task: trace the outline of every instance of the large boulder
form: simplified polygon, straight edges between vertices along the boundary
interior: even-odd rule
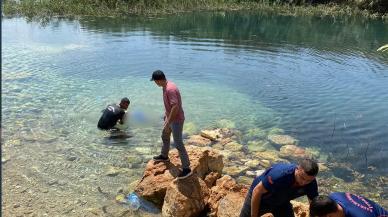
[[[179,174],[179,167],[170,162],[166,163],[160,162],[161,163],[156,163],[152,160],[147,163],[142,179],[136,187],[134,191],[140,196],[156,205],[160,208],[162,207],[167,188],[172,180]]]
[[[135,189],[135,192],[144,198],[152,202],[159,207],[162,207],[167,188],[169,187],[171,182],[179,175],[181,164],[178,151],[175,149],[169,152],[170,162],[159,162],[157,163],[152,160],[147,163],[143,177]],[[222,156],[216,150],[209,148],[201,148],[193,146],[187,146],[186,149],[188,153],[191,164],[191,169],[199,178],[203,179],[212,172],[221,174],[224,165],[223,164]]]
[[[165,198],[164,199],[164,203],[162,209],[162,215],[166,217],[194,217],[199,215],[204,209],[206,204],[209,197],[209,190],[207,186],[203,180],[199,178],[196,174],[194,174],[186,179],[180,180],[174,180],[167,189]]]

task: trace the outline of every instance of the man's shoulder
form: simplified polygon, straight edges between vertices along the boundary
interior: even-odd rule
[[[334,200],[339,200],[340,198],[340,200],[345,198],[345,193],[343,192],[334,192],[332,193],[331,193],[327,196],[330,198]]]
[[[295,164],[287,163],[277,163],[272,166],[275,171],[278,171],[282,173],[283,174],[293,174],[297,166]]]
[[[277,180],[285,183],[289,183],[285,180],[287,180],[291,181],[292,180],[295,169],[292,165],[293,164],[287,164],[282,163],[278,164],[274,164],[271,169],[268,173],[267,176],[270,176],[273,180]]]
[[[176,84],[171,81],[168,81],[166,88],[167,91],[173,91],[178,90],[178,88]]]

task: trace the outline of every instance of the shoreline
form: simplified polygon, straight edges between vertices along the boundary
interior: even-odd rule
[[[201,2],[197,1],[187,2],[175,2],[174,4],[158,3],[135,3],[131,5],[116,1],[116,5],[112,6],[105,4],[94,5],[86,1],[72,2],[66,4],[58,0],[47,2],[36,2],[32,0],[28,0],[17,3],[16,1],[7,1],[2,4],[3,16],[24,16],[28,18],[32,18],[45,19],[55,17],[67,17],[72,18],[86,16],[109,17],[148,16],[168,15],[192,12],[241,11],[255,11],[286,16],[310,16],[323,18],[324,17],[349,17],[360,16],[369,19],[380,19],[386,21],[388,20],[388,13],[380,13],[369,10],[359,8],[355,5],[323,4],[318,4],[314,5],[310,4],[297,5],[285,4],[279,4],[264,2],[217,2],[209,1]]]

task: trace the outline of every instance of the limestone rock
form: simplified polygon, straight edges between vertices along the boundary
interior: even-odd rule
[[[275,134],[279,135],[284,134],[284,130],[283,129],[274,127],[275,128],[271,128],[268,132],[268,135],[272,135]]]
[[[197,126],[192,122],[188,122],[184,124],[183,131],[184,134],[192,135],[198,132]]]
[[[271,151],[260,152],[256,152],[254,155],[256,158],[257,160],[257,158],[261,160],[267,160],[271,162],[278,162],[282,160],[279,157],[279,152],[271,150]]]
[[[181,166],[181,163],[178,152],[175,148],[169,154],[170,162],[160,162],[156,163],[152,160],[147,163],[143,177],[135,189],[135,191],[138,195],[160,207],[162,207],[167,188],[170,184],[179,174]],[[193,146],[187,146],[186,149],[188,153],[192,170],[199,178],[203,179],[212,172],[221,173],[224,165],[223,164],[222,156],[216,150],[209,148],[201,148]]]
[[[167,163],[159,162],[161,163],[156,163],[151,159],[146,166],[144,174],[141,180],[137,186],[136,185],[135,191],[138,195],[151,202],[158,206],[160,208],[162,207],[167,188],[172,180],[179,174],[179,167],[169,162]]]
[[[270,145],[268,141],[259,140],[257,141],[248,141],[247,146],[248,151],[251,152],[261,152],[269,150],[274,150],[275,148],[271,145]]]
[[[210,139],[202,137],[203,136],[196,135],[192,135],[194,136],[190,136],[186,141],[185,144],[190,145],[202,147],[210,146],[212,143],[212,141]]]
[[[253,129],[249,129],[247,133],[244,135],[244,139],[249,140],[265,139],[267,136],[266,131],[260,128],[251,128]]]
[[[255,159],[256,160],[249,160],[249,161],[245,163],[245,167],[246,166],[250,168],[257,168],[257,167],[260,163],[260,161]]]
[[[199,215],[203,210],[209,197],[209,190],[206,185],[204,181],[194,174],[186,179],[180,180],[174,180],[170,185],[167,190],[162,210],[162,215],[166,217],[194,217]]]
[[[262,167],[266,168],[270,167],[271,164],[270,161],[263,159],[265,160],[260,160],[260,163],[259,163]]]
[[[232,192],[241,192],[242,197],[246,198],[245,197],[245,196],[248,190],[248,186],[244,185],[240,185],[236,183],[236,182],[233,178],[228,175],[224,175],[224,176],[217,180],[216,185],[211,188],[210,193],[210,197],[208,203],[209,207],[211,211],[210,216],[218,216],[217,213],[219,209],[219,201],[228,194]],[[232,204],[231,205],[232,207],[236,207]]]
[[[243,147],[242,145],[236,142],[231,142],[229,143],[228,143],[224,145],[224,149],[229,150],[234,152],[237,151],[241,151]]]
[[[270,135],[268,136],[268,140],[269,140],[273,143],[281,146],[288,145],[295,145],[297,144],[297,140],[294,138],[288,135],[278,135],[274,134],[276,135]]]
[[[204,180],[208,188],[211,188],[213,185],[214,187],[214,185],[218,178],[219,179],[221,176],[221,174],[217,172],[210,172],[205,178]]]
[[[201,136],[205,138],[210,139],[212,141],[216,141],[221,138],[221,134],[220,134],[219,130],[202,130],[201,132]]]
[[[236,126],[234,122],[230,120],[224,119],[220,119],[222,120],[217,121],[216,126],[218,128],[226,128],[231,129],[236,128]]]
[[[241,176],[237,178],[237,182],[240,184],[249,185],[249,187],[252,183],[254,179],[254,177]]]
[[[219,128],[221,129],[207,130],[202,130],[201,132],[201,136],[209,139],[213,141],[219,141],[223,139],[230,138],[238,141],[241,136],[239,132],[239,131],[227,128]]]
[[[249,167],[243,166],[231,166],[229,167],[225,167],[223,171],[225,174],[233,176],[236,176],[243,173],[247,170],[249,169]]]
[[[293,210],[295,214],[295,217],[308,217],[309,215],[309,205],[299,202],[295,201],[291,201],[291,203],[293,206]]]
[[[219,217],[238,217],[240,214],[245,198],[245,194],[238,192],[231,192],[221,199],[220,198],[217,215]]]
[[[296,160],[306,158],[310,158],[313,156],[303,148],[295,145],[286,145],[281,147],[279,155],[281,157],[293,160]]]

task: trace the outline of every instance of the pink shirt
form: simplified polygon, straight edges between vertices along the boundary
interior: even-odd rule
[[[177,114],[173,120],[170,121],[175,122],[184,122],[185,118],[184,116],[184,112],[182,106],[182,102],[180,93],[177,87],[173,82],[167,80],[167,84],[165,88],[163,88],[163,100],[164,102],[166,119],[167,119],[170,113],[173,106],[174,105],[178,105],[178,110]]]

